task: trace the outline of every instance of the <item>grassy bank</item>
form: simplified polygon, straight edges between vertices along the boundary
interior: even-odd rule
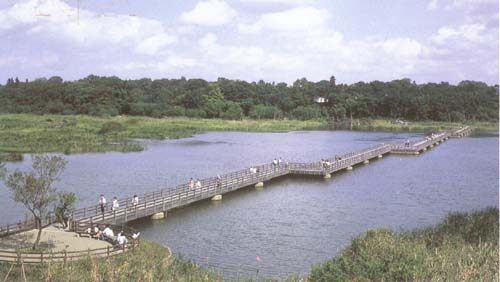
[[[309,121],[287,120],[241,120],[235,121],[216,119],[168,118],[157,119],[146,117],[131,117],[127,116],[109,117],[46,115],[42,116],[25,114],[8,114],[0,116],[0,153],[12,153],[8,155],[0,155],[0,159],[7,161],[20,158],[14,153],[55,152],[72,153],[118,151],[139,151],[143,149],[141,145],[129,140],[135,138],[169,139],[186,137],[205,131],[285,131],[298,130],[329,129],[331,125],[327,121],[313,120]],[[386,120],[355,120],[353,130],[386,131],[403,131],[426,132],[457,128],[464,125],[457,123],[433,122],[411,122],[407,124],[392,123]],[[470,123],[478,130],[497,130],[498,123],[483,123]]]
[[[353,130],[374,131],[408,132],[434,132],[443,130],[456,129],[462,126],[467,125],[472,126],[475,130],[482,131],[498,131],[498,122],[483,122],[471,121],[463,123],[447,122],[423,121],[403,123],[398,123],[393,121],[377,119],[364,119],[362,120],[357,120],[353,121]]]
[[[80,261],[68,262],[65,266],[61,263],[46,263],[42,265],[24,265],[27,281],[83,281],[87,282],[114,281],[147,281],[156,282],[156,281],[177,282],[222,281],[221,276],[201,268],[187,261],[173,257],[170,257],[168,249],[156,243],[142,239],[140,247],[133,251],[106,259],[88,258]],[[8,281],[24,281],[22,271],[20,265],[15,265],[10,272]],[[11,264],[5,263],[0,263],[0,279],[4,279],[9,271]]]
[[[435,227],[398,234],[384,229],[371,230],[353,240],[349,246],[338,256],[322,264],[313,267],[308,281],[322,282],[327,281],[498,281],[498,208],[490,208],[479,212],[449,214],[444,221]]]
[[[116,117],[102,118],[89,116],[35,115],[12,115],[0,115],[0,152],[20,153],[43,152],[58,152],[71,153],[117,151],[137,151],[142,150],[141,146],[128,140],[132,138],[149,138],[158,139],[187,137],[200,132],[207,131],[283,131],[327,128],[326,122],[316,121],[298,121],[292,120],[282,121],[264,120],[266,121],[247,120],[235,121],[211,119],[170,118],[158,119],[143,117]]]

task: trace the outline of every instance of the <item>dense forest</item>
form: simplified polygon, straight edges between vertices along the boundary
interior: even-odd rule
[[[92,75],[76,81],[65,81],[60,77],[42,78],[31,81],[20,81],[16,78],[8,80],[5,85],[0,85],[0,113],[62,114],[66,115],[79,114],[102,116],[135,115],[156,117],[181,116],[209,118],[240,119],[246,117],[254,119],[279,119],[284,118],[305,119],[327,118],[337,120],[343,120],[347,118],[372,118],[403,119],[416,121],[427,120],[460,122],[466,120],[498,120],[498,85],[492,86],[477,81],[463,81],[456,85],[445,83],[435,83],[417,84],[409,79],[394,80],[389,82],[374,81],[369,83],[361,82],[350,84],[336,84],[335,77],[317,82],[311,82],[304,78],[297,80],[290,86],[285,83],[251,82],[221,78],[211,83],[202,79],[157,79],[122,80],[116,77],[100,77]]]

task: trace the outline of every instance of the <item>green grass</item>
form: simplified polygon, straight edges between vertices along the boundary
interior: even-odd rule
[[[122,151],[139,151],[143,149],[139,144],[129,140],[133,138],[149,138],[158,139],[187,137],[205,131],[282,131],[326,128],[326,122],[318,121],[303,121],[287,120],[283,121],[265,120],[258,121],[254,120],[228,121],[230,120],[208,119],[173,118],[158,119],[146,117],[114,117],[104,118],[88,116],[75,116],[47,115],[41,116],[25,114],[8,114],[0,116],[0,152],[19,153],[48,152],[62,152],[67,154],[89,152]]]
[[[144,147],[130,139],[138,138],[163,139],[167,138],[172,139],[186,137],[205,131],[258,131],[262,132],[325,129],[329,130],[330,126],[326,120],[299,121],[295,120],[241,120],[235,121],[216,119],[166,118],[158,119],[145,117],[118,116],[114,117],[74,116],[53,115],[3,114],[0,118],[0,153],[26,153],[59,152],[68,154],[90,152],[122,151],[120,152],[139,151]],[[365,120],[354,121],[354,130],[388,131],[403,131],[426,132],[457,128],[464,125],[457,123],[435,122],[412,122],[407,125],[392,123],[387,120]],[[480,130],[497,130],[499,123],[475,122],[469,124]],[[15,155],[3,157],[9,160]]]
[[[87,282],[110,281],[149,281],[154,282],[158,281],[175,282],[222,281],[222,277],[220,275],[199,267],[192,263],[175,257],[168,259],[169,250],[157,243],[145,240],[142,240],[138,249],[119,255],[108,258],[110,259],[89,257],[79,261],[69,262],[65,265],[61,263],[46,263],[42,265],[25,265],[25,272],[27,276],[27,281],[83,281]],[[9,281],[23,281],[22,273],[20,265],[15,265],[9,276]],[[4,279],[11,266],[9,263],[0,263],[0,279]]]
[[[391,231],[383,229],[371,230],[353,240],[341,255],[321,264],[313,266],[310,276],[309,281],[319,282],[326,281],[498,281],[498,208],[490,208],[479,212],[449,214],[443,222],[434,227],[397,234]]]
[[[361,120],[357,120],[353,121],[353,130],[375,131],[412,132],[427,132],[454,129],[456,129],[462,126],[467,125],[472,126],[475,130],[482,131],[498,131],[498,122],[489,122],[469,121],[464,123],[450,122],[423,121],[409,122],[406,124],[395,123],[388,120],[378,119],[365,119]]]

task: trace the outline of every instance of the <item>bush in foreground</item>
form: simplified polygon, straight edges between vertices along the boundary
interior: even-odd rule
[[[353,240],[341,255],[321,264],[313,266],[309,277],[310,281],[498,281],[498,208],[489,208],[479,212],[465,213],[455,213],[448,215],[442,223],[434,227],[398,234],[382,229],[371,230]]]

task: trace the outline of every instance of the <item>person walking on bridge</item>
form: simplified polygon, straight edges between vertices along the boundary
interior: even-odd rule
[[[112,203],[112,211],[116,211],[119,207],[119,203],[116,196],[115,198],[114,196]]]
[[[137,207],[139,203],[139,199],[137,195],[135,194],[133,197],[132,202],[132,206],[133,204],[134,209],[137,209]]]
[[[216,180],[216,186],[217,190],[220,190],[221,189],[222,181],[221,177],[218,173]]]
[[[193,190],[194,186],[194,182],[193,178],[190,178],[188,185],[189,185],[189,190]]]
[[[102,215],[103,213],[104,215],[106,204],[106,199],[102,193],[100,196],[99,203]]]
[[[199,179],[197,179],[196,184],[196,189],[201,189],[202,185]]]

